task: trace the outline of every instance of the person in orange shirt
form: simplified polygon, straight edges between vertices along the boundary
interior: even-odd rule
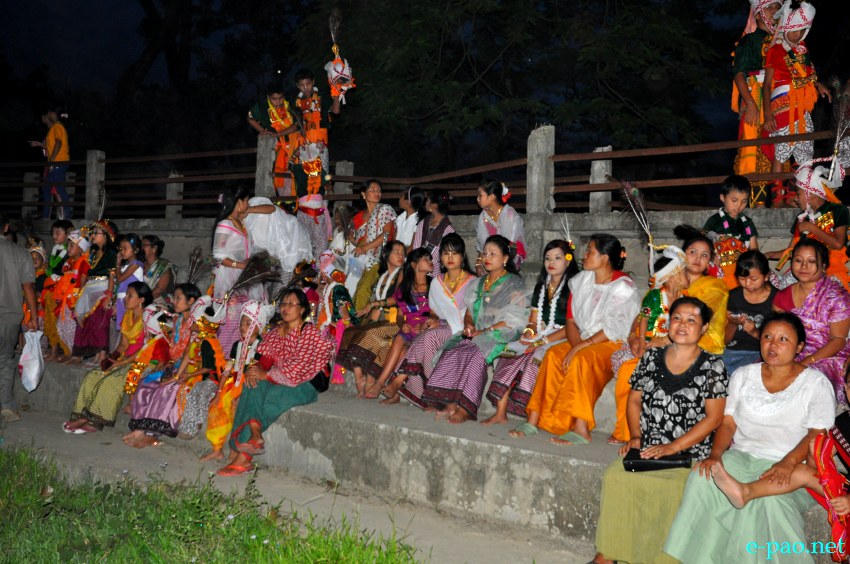
[[[48,127],[48,132],[43,142],[30,141],[30,145],[34,147],[41,147],[48,160],[44,170],[44,183],[41,188],[41,200],[48,203],[52,198],[52,194],[56,194],[64,205],[60,208],[59,219],[70,219],[72,215],[68,196],[64,184],[70,158],[68,136],[67,131],[59,118],[67,118],[67,114],[58,109],[50,108],[41,118],[43,123]],[[51,207],[45,204],[42,210],[42,219],[50,218]]]

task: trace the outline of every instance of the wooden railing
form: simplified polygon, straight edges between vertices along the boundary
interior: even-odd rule
[[[93,217],[99,208],[101,194],[107,194],[106,215],[115,218],[138,217],[164,217],[168,219],[214,216],[218,209],[218,195],[227,187],[253,182],[257,194],[270,195],[274,140],[260,136],[257,147],[187,153],[109,158],[101,151],[89,151],[86,160],[70,161],[70,169],[77,175],[64,184],[74,192],[71,204],[75,216]],[[554,127],[545,126],[534,131],[529,139],[528,157],[416,177],[377,177],[384,185],[383,199],[392,204],[409,185],[417,185],[425,189],[447,189],[456,198],[455,213],[474,213],[479,209],[474,202],[479,180],[487,176],[506,178],[513,196],[511,204],[519,209],[533,213],[553,209],[546,203],[551,196],[557,209],[586,210],[593,207],[593,194],[609,193],[619,189],[619,183],[610,181],[586,169],[576,168],[576,163],[601,163],[612,170],[614,161],[618,163],[613,176],[649,159],[654,163],[673,158],[701,153],[730,152],[741,147],[804,140],[821,141],[834,138],[832,132],[826,131],[749,141],[728,141],[690,145],[554,155]],[[44,162],[0,162],[0,205],[11,216],[26,212],[34,215],[44,204],[55,207],[60,204],[40,201],[40,173]],[[654,191],[719,185],[728,174],[668,178],[629,179],[639,188]],[[353,163],[336,163],[336,174],[332,177],[334,190],[326,197],[332,203],[351,202],[360,198],[352,186],[372,177],[353,174]],[[697,209],[716,206],[716,202],[690,203],[653,202],[650,197],[648,206],[653,209]],[[791,177],[788,173],[751,175],[751,182]],[[602,209],[617,208],[619,204],[609,198],[599,201]],[[540,138],[551,140],[541,150]],[[591,202],[579,196],[588,192]]]

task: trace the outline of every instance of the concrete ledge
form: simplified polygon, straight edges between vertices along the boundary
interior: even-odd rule
[[[292,409],[268,430],[265,464],[282,467],[301,476],[337,481],[361,489],[463,517],[473,516],[523,529],[530,528],[553,535],[593,543],[603,470],[616,456],[616,448],[605,443],[610,427],[601,427],[590,446],[560,447],[549,443],[547,433],[522,439],[509,438],[506,426],[485,427],[474,422],[456,426],[438,421],[410,405],[382,406],[376,402],[355,399],[342,387],[332,387],[316,404]],[[35,411],[69,414],[85,370],[48,363],[41,386],[30,395],[16,386],[17,401]],[[811,540],[829,540],[826,516],[821,507],[815,507],[806,514],[806,533]],[[127,426],[127,415],[120,416],[117,427]],[[37,413],[25,413],[24,417],[37,417]]]

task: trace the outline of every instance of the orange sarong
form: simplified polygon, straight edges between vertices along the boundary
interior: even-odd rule
[[[571,430],[577,418],[587,421],[589,430],[595,428],[594,407],[603,390],[613,376],[611,357],[621,346],[620,342],[608,341],[584,348],[576,353],[566,371],[562,367],[563,361],[571,349],[569,343],[553,346],[547,352],[542,361],[533,393],[527,405],[527,413],[536,412],[540,414],[538,425],[540,429],[559,435]]]

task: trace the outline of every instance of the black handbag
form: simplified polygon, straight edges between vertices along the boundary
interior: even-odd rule
[[[689,454],[678,454],[666,456],[656,459],[644,459],[640,457],[640,449],[636,448],[631,448],[626,454],[623,460],[624,470],[632,472],[639,472],[677,468],[690,468],[692,463],[692,456]]]

